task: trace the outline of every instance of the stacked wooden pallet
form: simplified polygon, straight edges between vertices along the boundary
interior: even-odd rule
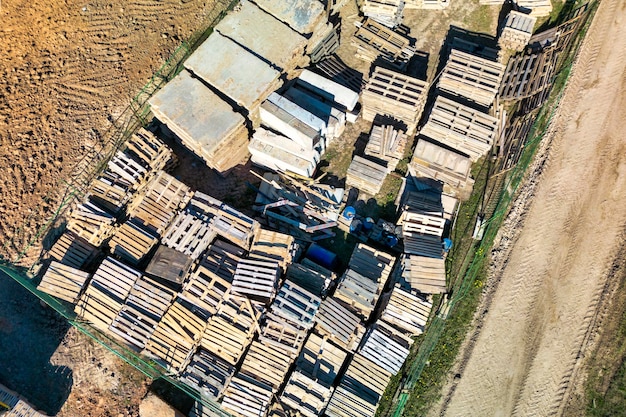
[[[302,346],[307,334],[307,329],[292,321],[284,318],[273,313],[267,313],[265,316],[265,321],[260,330],[259,340],[268,345],[272,345],[276,346],[284,351],[288,352],[295,357]]]
[[[386,282],[392,271],[396,258],[391,255],[364,244],[360,243],[354,249],[349,262],[349,268],[363,276],[370,279],[377,284],[380,289],[384,287]]]
[[[441,237],[443,233],[446,222],[442,213],[432,214],[410,211],[404,210],[397,223],[402,225],[403,237],[411,236],[415,234],[430,235]]]
[[[425,126],[420,130],[420,134],[445,145],[469,156],[472,162],[487,154],[491,149],[496,139],[499,128],[499,119],[446,98],[438,96]]]
[[[132,195],[129,184],[123,181],[116,175],[106,171],[92,182],[89,191],[89,198],[106,209],[115,214],[119,213],[121,209],[125,206],[130,199]]]
[[[210,225],[211,219],[214,216],[202,210],[203,202],[201,193],[196,193],[187,206],[172,222],[162,238],[162,243],[167,246],[188,255],[193,259],[198,259],[217,235]]]
[[[296,366],[297,370],[308,377],[312,380],[326,387],[330,387],[334,384],[335,380],[347,357],[347,352],[330,342],[326,336],[320,336],[313,332],[309,337],[300,354],[296,362]]]
[[[113,253],[125,259],[135,265],[139,264],[158,242],[158,238],[150,232],[144,229],[135,219],[131,218],[117,228],[113,237],[109,243],[109,245]]]
[[[374,309],[381,291],[379,285],[367,277],[365,277],[349,268],[342,277],[334,294],[334,298],[342,302],[349,309],[355,313],[363,320],[367,320]]]
[[[130,185],[131,189],[135,190],[140,187],[143,179],[147,174],[146,170],[140,163],[136,161],[128,154],[119,150],[107,164],[107,170],[115,174]]]
[[[363,74],[346,65],[337,55],[334,54],[315,64],[315,70],[333,81],[345,86],[350,89],[359,93],[364,86]]]
[[[230,292],[224,298],[217,311],[208,321],[204,334],[201,341],[201,346],[213,354],[233,365],[237,363],[248,346],[259,327],[258,322],[260,318],[260,314],[250,300],[245,297],[234,296]]]
[[[70,231],[83,238],[89,243],[97,247],[101,245],[103,241],[110,237],[113,231],[113,225],[115,221],[114,217],[93,203],[88,202],[78,205],[72,210],[69,216],[67,227]]]
[[[441,200],[437,201],[433,201],[426,198],[419,198],[417,194],[409,194],[409,198],[402,208],[402,212],[398,220],[398,225],[402,225],[404,244],[404,253],[434,258],[442,258],[443,254],[441,237],[447,220]]]
[[[239,373],[239,375],[243,374],[271,387],[274,393],[277,392],[288,372],[289,368],[295,357],[291,352],[286,351],[277,345],[264,343],[260,341],[253,341],[243,360]]]
[[[257,381],[247,376],[238,373],[230,382],[224,396],[222,403],[222,407],[227,411],[232,413],[237,416],[246,417],[254,417],[265,416],[268,408],[272,400],[273,391],[270,386]]]
[[[153,179],[147,184],[145,189],[129,208],[129,213],[138,223],[143,225],[148,230],[160,235],[164,232],[180,208],[187,204],[191,196],[189,187],[172,176],[160,170]]]
[[[357,48],[357,57],[368,62],[373,62],[380,58],[396,68],[400,70],[405,69],[409,61],[417,51],[408,38],[377,22],[372,19],[367,19],[361,24],[357,24],[358,28],[350,42]]]
[[[347,369],[345,374],[342,379],[340,385],[335,389],[325,413],[329,417],[374,417],[378,404],[391,378],[391,373],[359,354],[356,354]]]
[[[139,350],[143,349],[154,331],[163,315],[170,305],[174,295],[171,290],[146,277],[141,277],[134,285],[129,294],[125,304],[120,311],[110,326],[110,331],[116,334],[120,337]]]
[[[254,259],[277,262],[284,272],[289,264],[290,265],[295,255],[296,249],[293,236],[260,228],[254,236],[252,244],[249,253],[249,257]]]
[[[365,331],[365,329],[361,322],[360,318],[346,308],[338,301],[332,297],[328,297],[321,303],[316,316],[316,331],[343,348],[349,351],[355,351],[358,346]]]
[[[259,223],[255,220],[245,215],[239,211],[218,200],[204,194],[205,207],[206,213],[213,215],[211,224],[213,229],[217,232],[217,234],[245,249],[249,249],[252,238],[256,234],[260,227]]]
[[[97,251],[96,247],[92,245],[82,238],[70,231],[65,231],[52,247],[48,253],[48,257],[64,264],[78,269],[82,267],[92,259]]]
[[[209,352],[204,349],[200,348],[192,358],[190,362],[181,375],[180,380],[201,392],[206,397],[210,399],[215,400],[221,396],[224,392],[235,372],[235,367]]]
[[[422,333],[432,309],[432,303],[406,291],[398,285],[392,291],[390,299],[381,316],[380,320],[401,330],[412,336],[416,336]]]
[[[52,261],[37,288],[39,290],[65,301],[72,303],[76,303],[80,293],[90,277],[90,274],[55,261]]]
[[[232,284],[232,289],[233,293],[247,296],[251,298],[266,302],[270,301],[275,297],[277,282],[280,275],[280,267],[278,263],[273,261],[263,261],[252,259],[242,259],[238,264]]]
[[[307,417],[318,417],[322,412],[330,400],[332,392],[332,388],[327,387],[315,381],[306,375],[298,371],[293,372],[284,389],[283,393],[280,398],[281,403]]]
[[[171,149],[153,134],[145,129],[141,128],[130,137],[126,143],[126,150],[134,155],[137,159],[141,161],[144,167],[153,171],[166,170],[171,169],[176,162],[176,158]]]
[[[549,0],[516,0],[517,5],[523,10],[529,10],[531,16],[538,17],[542,17],[549,16],[552,11],[552,2]]]
[[[378,323],[370,328],[359,351],[359,354],[394,375],[398,373],[407,357],[409,353],[409,348],[398,339],[393,337],[393,330],[379,321]]]
[[[25,401],[16,393],[10,390],[3,385],[0,384],[0,403],[6,406],[10,411],[5,412],[5,407],[3,407],[2,414],[3,417],[45,417],[45,415],[37,411]]]
[[[361,4],[361,12],[366,16],[390,28],[394,28],[402,23],[404,5],[404,0],[364,0]]]
[[[373,121],[377,115],[388,116],[403,123],[408,135],[414,131],[421,116],[426,100],[429,87],[428,83],[412,77],[377,66],[369,79],[361,95],[363,110],[362,115],[365,120]]]
[[[394,171],[399,161],[404,158],[404,154],[408,143],[408,138],[406,134],[390,125],[373,125],[364,153],[366,155],[386,162],[387,168],[390,172]]]
[[[231,286],[229,281],[224,279],[213,272],[205,264],[200,264],[184,285],[182,290],[179,296],[202,309],[212,315],[216,313],[218,308],[224,297],[227,293]]]
[[[330,271],[322,269],[321,271],[300,263],[293,263],[288,266],[286,274],[286,280],[292,282],[315,295],[320,296],[324,293],[334,278],[334,274]]]
[[[76,306],[75,311],[81,319],[91,322],[93,326],[103,331],[107,331],[109,327],[121,309],[128,295],[136,282],[141,276],[140,272],[119,262],[112,258],[107,257],[101,264],[94,274],[92,279],[82,295]]]
[[[517,51],[522,51],[526,46],[532,35],[537,18],[514,10],[507,15],[504,26],[498,38],[498,43],[502,49],[511,49]]]
[[[401,270],[402,276],[411,288],[425,294],[438,294],[447,292],[445,262],[443,259],[431,258],[415,255],[403,255],[401,262]]]
[[[204,269],[203,273],[210,275],[216,276],[230,283],[234,276],[238,262],[243,258],[245,252],[237,246],[230,244],[218,239],[213,244],[208,247],[207,251],[201,261],[200,266]]]
[[[441,238],[435,235],[430,235],[412,234],[404,237],[404,253],[414,255],[432,258],[441,259],[443,258],[443,251]]]
[[[437,86],[439,90],[444,91],[452,95],[459,96],[469,99],[484,107],[489,107],[492,103],[499,89],[505,67],[500,63],[496,62],[460,51],[456,49],[452,49],[447,62],[440,76],[439,81]]]
[[[177,298],[158,323],[154,331],[146,343],[144,352],[158,359],[170,370],[174,372],[179,372],[183,369],[194,352],[203,334],[207,319],[205,314],[181,298]]]
[[[469,196],[473,187],[474,179],[470,177],[472,161],[469,157],[456,151],[444,147],[428,140],[424,136],[420,136],[414,151],[413,156],[409,165],[409,171],[414,178],[431,178],[443,183],[443,192],[450,193],[461,196]]]
[[[310,329],[315,323],[315,317],[321,302],[321,298],[309,292],[295,284],[289,281],[285,281],[278,293],[271,306],[271,311],[275,314],[297,324],[303,328]]]
[[[358,190],[373,196],[377,194],[380,190],[388,173],[388,168],[384,166],[364,158],[357,155],[355,155],[348,169],[346,176],[346,188],[352,187]]]
[[[170,129],[181,143],[219,173],[224,175],[246,158],[249,133],[245,125],[245,117],[234,111],[230,105],[199,80],[195,78],[187,71],[183,71],[155,94],[149,101],[154,115]]]

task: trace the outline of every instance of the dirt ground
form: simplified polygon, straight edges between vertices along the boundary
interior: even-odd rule
[[[559,109],[523,189],[496,241],[490,287],[480,308],[475,330],[470,333],[459,362],[442,394],[442,401],[430,415],[463,416],[536,416],[563,415],[566,396],[584,381],[584,359],[589,353],[590,329],[594,328],[600,300],[607,296],[615,258],[626,237],[626,142],[623,135],[623,122],[626,118],[626,0],[603,0],[589,32]]]

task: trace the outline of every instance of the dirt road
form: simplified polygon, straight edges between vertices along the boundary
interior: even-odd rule
[[[465,360],[456,366],[459,376],[445,388],[442,403],[430,414],[450,416],[542,416],[559,415],[564,395],[572,382],[573,371],[583,355],[587,333],[619,246],[624,244],[626,221],[626,140],[622,126],[626,117],[626,0],[603,0],[592,25],[569,85],[545,143],[551,145],[541,150],[534,173],[500,235],[501,247],[496,246],[495,257],[498,261],[491,280],[499,284],[480,310],[485,313],[466,347]]]

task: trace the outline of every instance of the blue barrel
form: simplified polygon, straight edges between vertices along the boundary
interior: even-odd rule
[[[355,217],[356,213],[356,209],[354,207],[350,206],[346,206],[346,207],[343,212],[342,215],[344,218],[349,220]]]
[[[372,229],[374,227],[375,223],[374,219],[370,217],[367,217],[364,222],[363,225],[363,229],[367,231]]]
[[[306,253],[305,257],[319,265],[320,265],[328,269],[333,270],[337,263],[337,255],[334,253],[322,247],[315,243],[313,243],[309,248]]]
[[[452,240],[448,238],[444,238],[443,241],[443,248],[445,252],[447,252],[452,248],[453,244]]]
[[[385,244],[390,247],[393,247],[397,245],[398,243],[398,238],[394,235],[388,235],[385,240]]]

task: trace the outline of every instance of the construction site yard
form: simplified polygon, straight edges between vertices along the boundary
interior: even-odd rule
[[[626,91],[624,66],[626,1],[604,0],[552,127],[499,238],[475,330],[470,333],[459,360],[449,380],[432,415],[584,415],[586,360],[598,345],[598,312],[603,312],[603,326],[613,328],[604,298],[616,292],[607,282],[626,228],[626,212],[620,202],[626,198],[626,168],[624,142],[618,135],[624,115]],[[140,89],[180,43],[205,26],[226,3],[218,0],[104,1],[81,2],[52,0],[42,4],[13,0],[1,2],[3,48],[0,52],[1,91],[0,96],[0,217],[0,240],[8,243],[1,253],[11,256],[35,237],[38,228],[54,211],[60,179],[67,177],[85,149],[98,142]],[[38,410],[57,416],[139,416],[139,403],[150,389],[150,380],[73,327],[9,277],[1,275],[0,288],[0,383],[24,395]],[[410,28],[418,49],[427,56],[411,69],[431,79],[436,75],[439,52],[451,26],[495,35],[501,9],[470,1],[452,0],[450,8],[442,11],[409,11],[403,23]],[[203,163],[172,143],[182,162],[176,175],[196,189],[211,193],[227,202],[233,189],[244,196],[248,164],[223,181],[200,181],[196,168]],[[361,121],[348,129],[341,142],[329,150],[325,172],[340,180],[347,168],[360,134],[369,131],[369,123]],[[367,74],[370,65],[357,59],[348,41],[355,29],[353,22],[360,19],[356,2],[349,2],[342,11],[341,44],[338,54],[347,65]],[[380,207],[392,200],[398,183],[392,181],[377,197],[373,214],[383,214]]]

